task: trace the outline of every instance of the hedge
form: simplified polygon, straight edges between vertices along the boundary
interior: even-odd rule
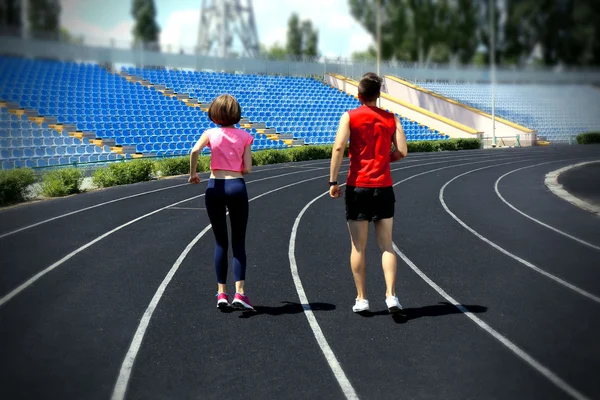
[[[116,162],[105,168],[98,169],[93,176],[93,180],[94,184],[100,187],[108,187],[136,183],[150,180],[155,170],[155,164],[153,161],[140,159],[127,162]]]
[[[585,133],[577,135],[576,138],[578,144],[587,144],[600,143],[600,133],[596,132],[588,132],[590,133]]]
[[[187,174],[189,173],[190,165],[190,157],[174,157],[172,158],[166,158],[155,161],[155,169],[160,172],[162,176],[169,176]],[[199,156],[197,168],[197,172],[204,172],[210,170],[210,156]]]
[[[42,180],[42,195],[49,197],[59,197],[73,194],[80,193],[80,186],[83,180],[83,172],[76,168],[67,168],[63,169],[59,169],[50,171],[44,174]]]
[[[158,171],[163,176],[184,175],[189,173],[189,156],[166,158],[154,160],[141,159],[124,162],[116,162],[97,170],[93,175],[93,183],[99,187],[107,187],[129,184],[151,180]],[[331,159],[333,145],[319,145],[296,147],[280,150],[265,150],[253,152],[252,157],[253,166],[303,161]],[[0,170],[0,205],[12,204],[24,200],[24,190],[36,181],[34,172],[30,169]],[[53,171],[45,174],[42,183],[42,191],[47,196],[62,196],[79,192],[82,178],[81,172],[74,168],[66,168]],[[430,141],[408,142],[408,152],[450,151],[480,148],[480,139],[453,139],[442,141]],[[210,156],[199,156],[197,172],[205,172],[210,170]],[[586,140],[596,140],[600,135],[594,132],[591,139],[586,136]],[[348,156],[348,147],[343,154]]]
[[[36,177],[34,171],[28,168],[18,168],[20,169],[6,170],[0,170],[0,206],[8,205],[24,201],[25,189],[30,185],[36,182]]]

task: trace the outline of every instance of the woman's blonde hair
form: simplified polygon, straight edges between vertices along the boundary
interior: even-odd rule
[[[210,104],[208,111],[208,117],[216,124],[223,126],[235,125],[241,120],[241,108],[237,100],[232,96],[228,94],[224,94],[218,97]]]

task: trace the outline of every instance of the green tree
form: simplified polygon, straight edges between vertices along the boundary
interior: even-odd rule
[[[287,50],[279,42],[275,42],[269,49],[264,45],[261,44],[261,54],[262,54],[273,60],[285,60],[287,55]]]
[[[560,63],[568,65],[600,65],[600,31],[597,22],[600,18],[600,3],[596,0],[507,0],[508,16],[505,28],[505,56],[507,61],[521,63],[530,55],[536,46],[540,46],[543,65],[551,66]]]
[[[376,61],[377,56],[376,55],[376,50],[371,46],[368,50],[364,51],[357,51],[352,53],[351,58],[354,61],[360,61],[358,62],[367,61]]]
[[[156,21],[156,8],[153,0],[133,0],[132,7],[132,16],[134,17],[135,23],[133,30],[133,35],[136,44],[141,43],[145,45],[158,43],[159,37],[160,29]]]
[[[300,26],[300,20],[297,14],[293,13],[290,17],[288,21],[287,42],[286,49],[288,54],[298,56],[302,54],[302,32]]]
[[[303,22],[302,29],[302,41],[303,47],[302,54],[311,57],[316,57],[318,54],[318,33],[313,27],[311,21],[308,20]]]
[[[447,35],[446,39],[452,57],[457,57],[460,62],[464,64],[472,62],[476,52],[479,43],[477,39],[477,26],[478,16],[480,12],[478,3],[472,0],[458,0],[455,7],[452,7],[449,11],[449,19],[450,23],[447,29]]]
[[[0,26],[12,29],[14,29],[16,33],[20,33],[18,29],[21,27],[21,15],[20,0],[5,0],[0,3]]]
[[[491,42],[492,32],[490,24],[490,14],[493,10],[489,6],[488,0],[476,0],[479,4],[480,8],[483,12],[480,13],[478,29],[477,30],[479,42],[484,45],[486,49],[485,60],[485,64],[489,65],[491,61]],[[494,1],[494,37],[495,59],[496,64],[502,63],[503,57],[503,50],[505,45],[499,42],[501,29],[499,23],[500,19],[500,11],[496,1]]]
[[[318,32],[314,29],[311,20],[300,21],[299,17],[296,13],[292,13],[288,21],[288,25],[286,49],[288,55],[299,57],[304,55],[305,56],[314,57],[318,55]]]
[[[388,59],[395,58],[400,60],[417,61],[447,61],[452,55],[464,62],[470,61],[474,55],[477,45],[476,35],[477,7],[473,4],[473,0],[381,0],[381,59]],[[376,0],[349,0],[350,11],[353,16],[372,36],[376,41]]]
[[[60,0],[29,0],[28,11],[29,29],[33,34],[40,33],[46,36],[50,35],[52,37],[59,38],[60,26],[59,22],[61,10]]]

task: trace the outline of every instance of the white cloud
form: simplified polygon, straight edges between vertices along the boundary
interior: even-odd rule
[[[375,44],[373,39],[371,35],[367,33],[353,33],[350,38],[349,55],[356,51],[366,51],[370,46]]]
[[[161,45],[164,49],[165,46],[172,46],[172,50],[179,49],[179,48],[192,49],[196,47],[198,34],[200,10],[198,9],[188,9],[186,10],[180,10],[172,12],[169,16],[166,23],[161,31],[160,38]]]
[[[255,19],[260,43],[269,47],[278,42],[285,47],[288,19],[293,12],[297,13],[301,20],[310,20],[319,33],[319,41],[318,46],[320,53],[326,56],[347,57],[354,51],[365,51],[372,42],[371,36],[351,16],[347,0],[253,0]],[[132,41],[132,29],[134,24],[129,12],[129,6],[123,6],[116,0],[103,0],[107,6],[103,8],[99,4],[91,8],[85,0],[60,0],[64,10],[61,15],[61,24],[69,29],[74,35],[84,35],[86,44],[106,45],[114,38],[117,47],[129,47]],[[187,52],[195,48],[197,42],[200,1],[197,7],[189,2],[177,9],[177,2],[172,2],[162,6],[157,2],[160,12],[164,13],[161,24],[160,42],[165,51],[170,44],[172,52],[182,48]],[[239,51],[239,40],[234,38],[234,50]],[[94,16],[102,14],[102,18]]]
[[[104,27],[99,24],[89,23],[86,19],[82,8],[84,4],[79,0],[62,0],[61,3],[62,10],[60,18],[60,24],[68,30],[73,35],[79,37],[83,36],[85,45],[108,46],[113,39],[116,47],[130,47],[133,38],[132,31],[134,24],[133,20],[128,18],[117,21],[109,27]]]

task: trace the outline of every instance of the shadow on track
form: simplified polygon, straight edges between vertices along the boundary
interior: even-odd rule
[[[305,305],[286,301],[281,303],[285,304],[279,307],[259,306],[254,306],[255,311],[243,311],[239,318],[248,318],[261,315],[268,315],[275,316],[293,314],[299,314],[304,312]],[[309,303],[308,305],[312,311],[331,311],[336,309],[335,305],[327,303],[314,302],[316,303]]]
[[[435,317],[463,313],[455,306],[447,302],[440,302],[439,304],[415,308],[405,308],[400,312],[395,314],[391,314],[386,310],[374,312],[363,312],[358,314],[364,317],[383,316],[391,316],[394,321],[399,324],[405,323],[411,320],[423,317]],[[472,313],[482,313],[487,311],[487,307],[478,305],[462,305],[466,310]]]

